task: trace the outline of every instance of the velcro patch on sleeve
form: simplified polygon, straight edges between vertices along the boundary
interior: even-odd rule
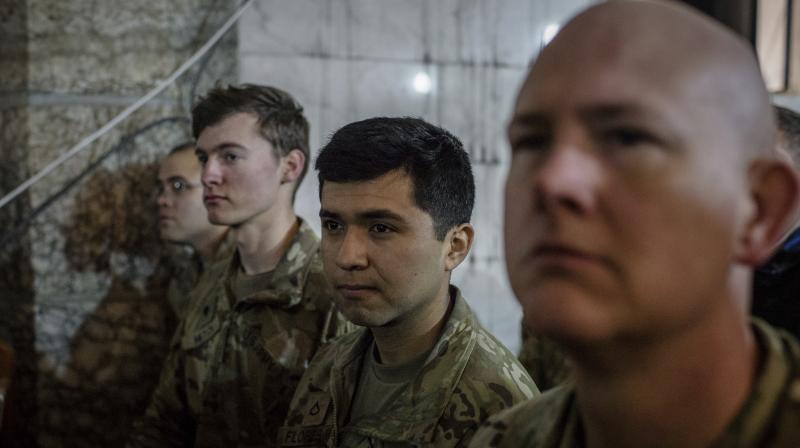
[[[282,447],[325,447],[332,446],[333,442],[333,425],[324,425],[309,427],[302,426],[284,427],[280,428],[278,436],[279,445]]]

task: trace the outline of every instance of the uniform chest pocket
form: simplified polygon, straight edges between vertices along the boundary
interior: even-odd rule
[[[187,319],[185,332],[181,340],[181,348],[188,351],[203,346],[218,334],[222,327],[222,323],[220,317],[215,315],[210,311],[205,313],[206,315],[196,319]]]
[[[299,328],[289,319],[278,313],[269,315],[257,320],[251,320],[240,329],[240,342],[242,346],[263,362],[277,364],[286,369],[302,372],[313,354],[315,346],[313,336]]]

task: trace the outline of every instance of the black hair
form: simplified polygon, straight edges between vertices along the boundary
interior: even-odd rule
[[[446,130],[416,118],[377,117],[349,124],[335,132],[328,143],[322,148],[316,161],[321,193],[325,181],[341,183],[372,180],[396,169],[403,169],[410,176],[413,186],[413,199],[416,205],[432,217],[436,238],[442,241],[451,227],[470,222],[475,194],[474,180],[470,160],[459,139]]]
[[[257,117],[262,137],[272,145],[276,152],[276,157],[284,156],[294,149],[300,149],[305,156],[303,170],[295,186],[295,191],[302,181],[307,170],[310,158],[309,149],[309,124],[303,113],[303,109],[289,93],[275,87],[250,84],[238,86],[229,85],[225,88],[218,86],[213,88],[195,104],[192,110],[192,132],[196,140],[203,130],[218,123],[235,113],[251,113]]]

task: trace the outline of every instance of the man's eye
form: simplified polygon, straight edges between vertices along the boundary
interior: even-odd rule
[[[527,135],[512,142],[512,149],[515,151],[536,151],[546,149],[549,144],[549,138],[545,135]]]
[[[322,222],[322,224],[324,229],[329,232],[333,232],[339,230],[341,226],[338,222],[331,220],[326,220]]]
[[[231,162],[232,162],[238,159],[238,157],[236,154],[230,153],[226,153],[224,156],[226,161]]]
[[[208,156],[205,154],[198,154],[200,153],[196,154],[198,160],[201,165],[205,165],[208,159]]]
[[[171,187],[174,192],[179,193],[185,191],[187,188],[187,184],[182,181],[176,180],[171,183]]]
[[[377,233],[387,233],[392,231],[392,229],[386,225],[384,224],[374,224],[370,229],[372,232]]]
[[[631,147],[646,143],[652,142],[655,140],[649,133],[633,128],[622,128],[613,129],[603,133],[602,138],[606,144],[621,147]]]

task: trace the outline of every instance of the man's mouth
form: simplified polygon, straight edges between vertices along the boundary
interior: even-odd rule
[[[565,267],[576,267],[587,263],[594,264],[603,261],[603,258],[584,250],[568,245],[560,243],[544,243],[536,246],[532,253],[532,257],[534,261],[547,265],[557,265]]]
[[[203,199],[205,204],[214,204],[222,202],[226,198],[223,196],[211,194],[207,194],[209,195],[204,195]]]
[[[343,284],[337,284],[336,289],[344,296],[348,298],[360,298],[372,293],[376,291],[377,289],[371,286],[363,284],[345,283]]]

